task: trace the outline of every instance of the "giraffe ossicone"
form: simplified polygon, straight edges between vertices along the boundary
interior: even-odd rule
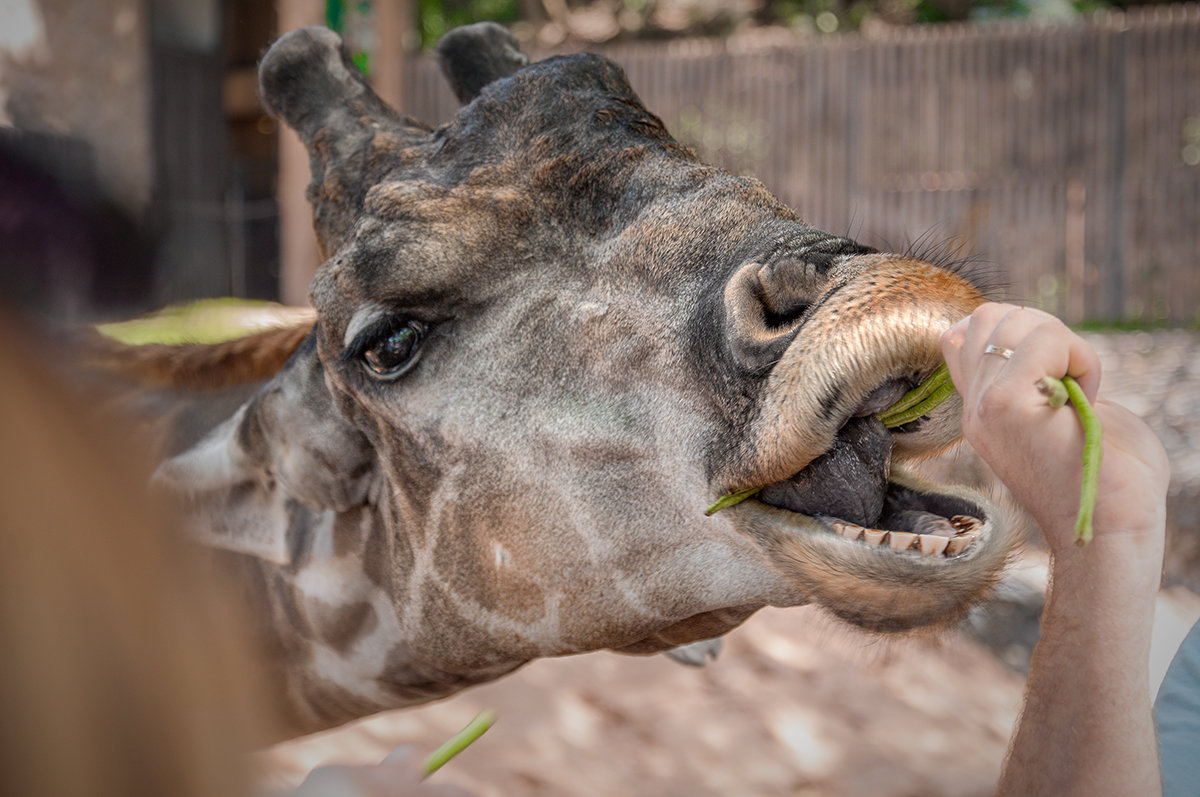
[[[450,122],[435,129],[398,113],[374,96],[332,32],[311,28],[286,34],[265,55],[259,72],[263,100],[306,143],[312,158],[311,202],[325,260],[310,288],[318,321],[284,366],[200,435],[184,440],[160,467],[156,482],[181,500],[191,532],[217,550],[247,587],[297,731],[317,730],[380,710],[427,701],[502,675],[535,658],[603,649],[650,654],[717,639],[762,607],[815,603],[866,629],[891,631],[953,621],[987,594],[1014,543],[1009,523],[986,497],[966,489],[929,484],[906,473],[902,463],[943,450],[959,438],[957,398],[903,427],[886,430],[874,415],[940,364],[939,333],[984,300],[970,273],[901,255],[879,253],[804,223],[757,182],[701,164],[642,104],[615,63],[594,55],[572,55],[528,64],[504,29],[486,24],[453,31],[440,47],[444,69],[464,105]],[[724,493],[762,486],[754,497],[706,518],[703,510]],[[702,663],[714,645],[681,650]]]

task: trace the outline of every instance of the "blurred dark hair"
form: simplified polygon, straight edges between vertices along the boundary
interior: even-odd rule
[[[102,190],[95,179],[91,146],[76,139],[0,128],[0,300],[12,310],[59,321],[83,321],[116,314],[128,314],[146,309],[152,283],[152,248],[139,223]]]
[[[94,399],[84,399],[60,377],[78,354],[66,338],[55,343],[32,314],[90,316],[99,308],[126,302],[132,294],[104,288],[114,274],[124,281],[149,269],[149,250],[135,223],[101,195],[58,178],[18,138],[0,135],[0,481],[0,688],[0,794],[50,795],[230,797],[251,793],[247,749],[265,738],[268,727],[245,621],[224,586],[177,532],[170,516],[147,500],[149,463],[140,458],[136,434],[113,418],[96,419]]]

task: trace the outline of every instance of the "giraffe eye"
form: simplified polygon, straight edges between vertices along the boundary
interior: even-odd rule
[[[401,376],[413,367],[419,358],[420,346],[425,330],[424,324],[414,321],[409,321],[402,326],[395,327],[380,336],[363,351],[362,360],[367,371],[373,378],[383,381],[391,381]]]

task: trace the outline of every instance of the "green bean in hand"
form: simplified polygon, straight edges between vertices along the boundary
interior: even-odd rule
[[[1069,400],[1078,414],[1084,431],[1085,439],[1083,458],[1083,474],[1080,503],[1073,539],[1078,546],[1086,545],[1093,537],[1093,517],[1097,496],[1102,450],[1102,431],[1100,421],[1082,389],[1072,377],[1065,376],[1060,380],[1047,376],[1035,383],[1038,390],[1044,394],[1052,407],[1060,407]]]
[[[456,734],[431,753],[425,760],[424,765],[425,778],[439,769],[455,756],[476,740],[493,725],[496,719],[496,711],[487,709],[476,716],[463,730]]]

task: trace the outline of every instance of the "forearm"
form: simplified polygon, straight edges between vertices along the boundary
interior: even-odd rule
[[[1137,539],[1096,539],[1085,548],[1066,551],[1052,564],[1052,582],[1042,620],[1042,635],[1031,662],[1025,705],[1002,773],[999,791],[1001,795],[1156,795],[1160,786],[1148,673],[1149,646],[1162,553],[1161,543],[1151,536]]]

